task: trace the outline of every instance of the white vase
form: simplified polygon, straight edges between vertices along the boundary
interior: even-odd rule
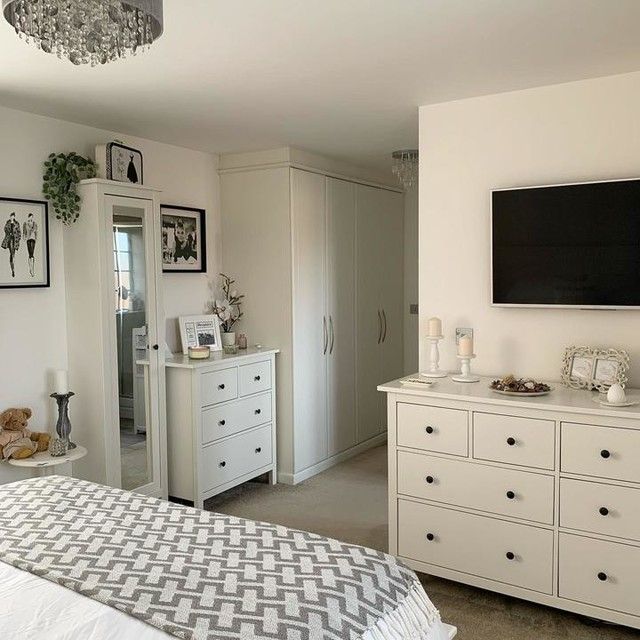
[[[235,345],[236,341],[236,332],[223,332],[221,335],[222,342],[222,346],[230,346]]]

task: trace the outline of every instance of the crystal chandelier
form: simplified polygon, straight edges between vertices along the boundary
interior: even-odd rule
[[[418,150],[400,150],[392,153],[393,162],[392,171],[406,191],[411,188],[417,183],[418,173],[418,159],[419,155]]]
[[[46,52],[55,54],[60,58],[66,58],[76,65],[87,64],[104,64],[146,48],[159,38],[163,30],[163,9],[162,0],[2,0],[3,14],[19,36]]]

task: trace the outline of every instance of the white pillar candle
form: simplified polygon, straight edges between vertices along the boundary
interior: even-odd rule
[[[428,337],[438,337],[442,335],[442,323],[440,319],[441,318],[433,317],[428,319]]]
[[[468,335],[464,335],[459,338],[458,347],[458,355],[463,356],[473,356],[473,338]]]
[[[56,370],[54,373],[54,392],[60,395],[68,394],[69,390],[68,377],[68,372],[65,370]]]

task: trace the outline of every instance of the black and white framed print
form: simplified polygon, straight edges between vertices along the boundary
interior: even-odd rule
[[[0,289],[50,287],[49,258],[48,205],[46,201],[5,198],[0,198]]]
[[[111,142],[106,145],[106,179],[143,185],[143,157],[141,151],[121,144],[116,142]]]
[[[196,208],[168,205],[161,205],[162,255],[163,272],[194,272],[205,273],[207,269],[206,254],[206,231],[205,210]]]
[[[184,355],[187,355],[189,347],[194,347],[209,346],[211,351],[221,351],[222,348],[219,318],[215,315],[200,315],[198,316],[182,316],[178,318],[179,322],[181,341]]]

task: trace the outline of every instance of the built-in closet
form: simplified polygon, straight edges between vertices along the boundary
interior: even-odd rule
[[[329,169],[331,162],[291,149],[263,153],[222,156],[220,169],[222,225],[223,271],[236,279],[239,291],[246,294],[242,327],[251,341],[282,349],[278,362],[278,480],[295,483],[347,457],[384,441],[386,428],[383,396],[376,391],[377,384],[403,374],[403,195],[397,189]]]

